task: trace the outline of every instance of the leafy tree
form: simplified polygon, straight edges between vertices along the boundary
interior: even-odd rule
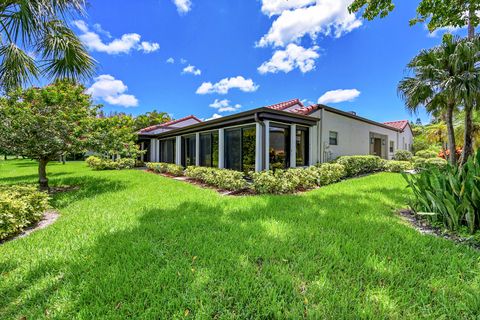
[[[139,115],[134,118],[134,123],[135,131],[154,125],[156,125],[167,122],[171,120],[170,116],[167,113],[163,112],[158,112],[157,110],[153,110],[144,114]]]
[[[95,62],[76,35],[66,23],[66,19],[76,14],[82,14],[86,0],[5,0],[0,2],[0,88],[6,91],[23,85],[40,76],[59,79],[81,79],[91,77]],[[34,57],[26,52],[33,52]]]
[[[411,25],[421,22],[427,21],[428,28],[431,32],[442,27],[463,27],[468,26],[468,32],[469,38],[473,38],[475,31],[475,27],[479,25],[480,20],[476,13],[480,8],[480,0],[420,0],[417,10],[417,16],[409,21]],[[387,16],[395,7],[393,0],[354,0],[349,7],[350,12],[357,12],[363,10],[362,15],[365,19],[372,20],[378,17],[383,18]]]
[[[141,153],[136,142],[137,137],[135,132],[135,121],[130,115],[119,114],[108,117],[98,117],[94,122],[94,128],[92,133],[89,138],[89,146],[91,150],[99,153],[102,157],[116,159],[119,157],[137,158]]]
[[[91,128],[91,123],[96,111],[91,102],[90,96],[84,93],[85,89],[83,86],[66,81],[60,81],[43,88],[31,88],[24,90],[18,89],[10,92],[7,97],[0,100],[0,126],[2,130],[0,136],[0,148],[8,151],[12,154],[22,155],[38,161],[39,183],[42,189],[48,189],[48,182],[46,168],[49,161],[56,160],[62,155],[84,151],[86,147],[86,140]]]
[[[424,50],[418,55],[408,64],[408,68],[414,75],[404,78],[399,84],[398,89],[400,94],[405,101],[406,106],[408,110],[415,112],[421,107],[425,107],[426,111],[438,115],[445,122],[447,129],[448,143],[448,147],[450,151],[450,163],[455,165],[456,161],[455,155],[456,143],[453,122],[453,117],[454,111],[458,108],[461,103],[461,98],[458,93],[458,80],[462,72],[457,66],[457,62],[455,58],[461,42],[449,35],[445,35],[443,39],[442,45],[429,50]]]

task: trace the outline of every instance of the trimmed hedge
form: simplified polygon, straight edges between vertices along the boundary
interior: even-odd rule
[[[415,156],[426,159],[437,158],[438,156],[438,152],[431,150],[423,150],[416,152]]]
[[[369,155],[365,155],[363,156],[342,156],[337,159],[336,163],[343,165],[346,171],[346,176],[349,177],[370,173],[376,172],[382,170],[385,160],[384,160],[377,156]]]
[[[121,158],[115,161],[109,159],[105,159],[94,156],[89,156],[85,161],[89,167],[95,170],[115,170],[130,169],[136,167],[136,160],[129,158]]]
[[[427,159],[418,157],[414,157],[414,160],[413,165],[415,170],[419,171],[427,169],[432,167],[442,169],[446,167],[448,163],[445,159],[439,158],[438,157],[434,158],[429,158]]]
[[[319,184],[321,186],[328,185],[339,181],[344,178],[347,174],[345,166],[341,164],[337,163],[324,163],[318,166],[319,179],[320,177]]]
[[[151,163],[146,163],[146,165],[148,169],[157,173],[165,173],[170,174],[174,176],[183,176],[184,172],[183,167],[175,164],[167,163],[155,163],[149,162]]]
[[[394,154],[394,160],[399,161],[409,161],[412,159],[413,155],[410,151],[406,150],[396,150]]]
[[[414,167],[413,163],[409,161],[403,161],[391,160],[386,162],[384,167],[385,171],[392,172],[403,172],[408,170],[412,170]]]
[[[38,191],[36,187],[32,186],[0,186],[0,240],[3,240],[21,232],[26,228],[36,223],[42,218],[44,211],[48,209],[48,202],[49,198],[46,193]]]
[[[247,188],[247,183],[243,176],[242,172],[232,170],[206,167],[188,166],[184,172],[185,176],[202,182],[208,185],[224,190],[234,191],[238,191]]]

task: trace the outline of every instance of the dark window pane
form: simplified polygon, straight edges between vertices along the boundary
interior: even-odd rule
[[[307,166],[308,164],[308,130],[306,129],[299,129],[301,130],[297,130],[296,137],[296,165],[299,166]]]
[[[289,167],[289,150],[290,152],[289,143],[289,129],[272,126],[270,128],[269,147],[270,169],[274,170],[277,169],[283,169]]]
[[[219,139],[218,136],[218,131],[214,131],[211,136],[212,144],[211,151],[212,149],[212,167],[218,167],[218,159],[219,155],[218,144]]]
[[[330,131],[329,134],[329,144],[332,145],[338,145],[338,133],[336,132]]]
[[[256,131],[255,127],[250,127],[248,128],[243,128],[242,131],[242,171],[246,173],[250,171],[255,171],[255,162],[256,140]]]
[[[191,166],[195,165],[196,161],[196,138],[193,134],[193,136],[184,137],[183,140],[183,156],[184,154],[183,161],[183,165],[186,166]]]
[[[173,163],[175,162],[175,139],[167,139],[169,140],[164,140],[160,141],[160,162]]]
[[[241,164],[242,160],[241,153],[241,129],[234,129],[230,130],[225,130],[225,168],[229,169],[241,171]]]
[[[210,133],[202,133],[200,136],[200,165],[202,166],[206,166],[211,167],[212,165],[212,134]]]

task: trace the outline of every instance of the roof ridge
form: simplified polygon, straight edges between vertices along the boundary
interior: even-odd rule
[[[304,107],[303,103],[297,98],[293,99],[285,101],[270,105],[264,107],[267,108],[276,110],[280,110],[281,111],[286,109],[296,104],[298,104],[302,107]]]
[[[147,127],[140,130],[138,131],[141,133],[149,132],[160,128],[170,126],[183,121],[190,119],[194,119],[198,121],[198,122],[202,122],[201,120],[194,115],[190,115],[177,119],[173,120],[163,123]]]

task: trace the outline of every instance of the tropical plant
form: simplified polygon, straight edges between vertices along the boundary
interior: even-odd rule
[[[87,139],[92,131],[92,124],[97,108],[92,106],[90,96],[84,93],[85,87],[68,81],[60,81],[43,88],[32,88],[24,90],[15,90],[10,92],[7,98],[0,99],[0,126],[2,131],[0,135],[0,148],[8,151],[12,154],[25,156],[38,161],[39,167],[39,184],[42,189],[48,188],[48,182],[46,168],[49,161],[57,160],[62,156],[86,151]]]
[[[436,222],[441,222],[444,226],[450,230],[457,230],[462,226],[467,226],[470,232],[473,233],[479,228],[480,220],[480,152],[477,152],[476,156],[471,156],[462,167],[447,165],[442,169],[430,167],[416,175],[409,175],[403,174],[414,195],[414,200],[411,206],[417,214],[426,216]]]
[[[8,0],[0,2],[0,88],[6,92],[10,90],[21,86],[36,78],[43,77],[59,79],[73,79],[77,80],[89,78],[93,73],[95,61],[87,52],[84,46],[67,24],[66,20],[70,17],[84,13],[85,0]]]
[[[137,131],[141,129],[146,128],[150,126],[157,125],[167,122],[171,120],[170,116],[165,112],[158,112],[157,110],[153,110],[148,112],[144,114],[141,114],[135,117],[134,118],[134,130]]]

